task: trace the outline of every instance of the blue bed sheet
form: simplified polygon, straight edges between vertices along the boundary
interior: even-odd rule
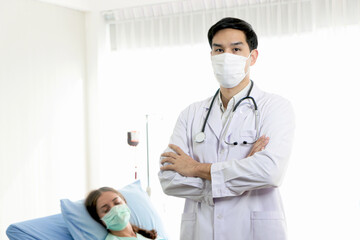
[[[6,233],[10,240],[73,240],[73,239],[68,229],[65,224],[62,214],[55,214],[57,215],[46,216],[48,217],[39,218],[17,223],[11,224],[7,229]]]

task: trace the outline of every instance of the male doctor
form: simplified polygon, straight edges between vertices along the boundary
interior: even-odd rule
[[[186,198],[181,224],[181,240],[287,240],[285,217],[278,187],[282,181],[290,155],[295,126],[292,106],[287,100],[277,95],[264,92],[250,80],[250,66],[255,64],[258,56],[257,37],[250,24],[242,20],[234,18],[224,18],[211,27],[208,32],[208,38],[211,48],[211,57],[213,69],[220,86],[220,93],[203,101],[192,104],[181,113],[176,124],[168,149],[162,154],[159,178],[164,192],[169,195]],[[255,149],[258,142],[261,149]]]

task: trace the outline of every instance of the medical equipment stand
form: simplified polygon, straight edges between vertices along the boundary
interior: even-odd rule
[[[131,147],[136,147],[139,143],[139,132],[135,131],[132,131],[127,133],[127,139],[128,145],[133,146]],[[134,154],[135,170],[135,180],[136,180],[138,176],[137,175],[137,162],[136,149],[134,149]]]
[[[148,115],[146,115],[146,139],[147,155],[147,187],[146,191],[149,197],[151,196],[150,180],[149,167],[149,147],[148,130]]]

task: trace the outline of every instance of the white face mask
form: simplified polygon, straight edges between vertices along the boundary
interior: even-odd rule
[[[214,55],[211,57],[213,69],[215,76],[222,87],[227,88],[232,88],[238,85],[245,77],[248,74],[249,70],[245,73],[245,68],[247,64],[247,61],[251,55],[251,53],[246,57],[229,53],[221,53],[223,54]]]

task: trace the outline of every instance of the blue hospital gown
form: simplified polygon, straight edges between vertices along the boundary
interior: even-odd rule
[[[136,233],[136,238],[134,237],[120,237],[113,235],[110,233],[109,232],[105,240],[149,240],[149,238],[144,237],[140,234]],[[159,237],[158,237],[154,240],[166,240],[166,239]]]

